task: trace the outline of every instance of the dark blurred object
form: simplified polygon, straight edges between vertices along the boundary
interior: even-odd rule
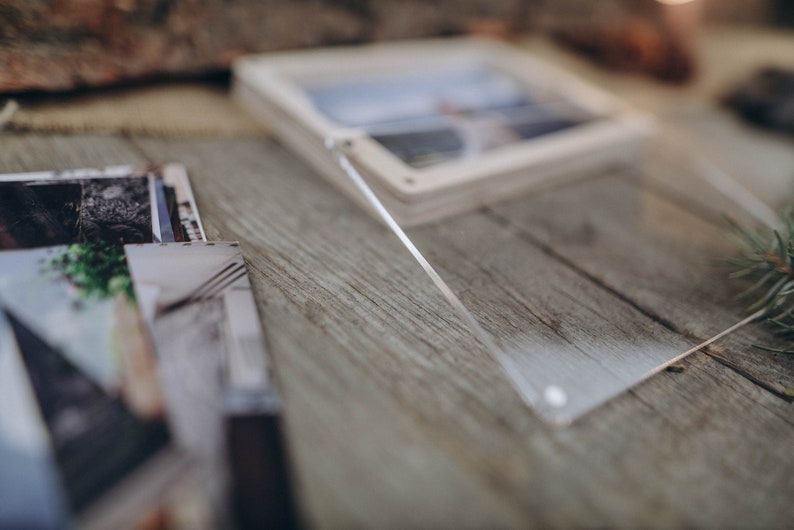
[[[294,530],[300,528],[288,466],[289,460],[282,432],[281,418],[278,413],[234,417],[227,419],[227,439],[232,481],[232,502],[236,526],[241,530],[270,529]]]
[[[522,28],[528,19],[529,2],[521,0],[439,0],[435,2],[388,0],[71,0],[0,0],[0,92],[69,90],[82,86],[103,86],[128,80],[174,74],[193,74],[226,69],[233,59],[245,53],[323,45],[465,33],[468,29],[483,31],[483,21],[490,25],[487,31],[494,31],[495,25],[488,21],[503,21],[498,32]]]
[[[685,82],[693,77],[695,70],[695,61],[693,55],[667,37],[656,25],[641,19],[637,19],[607,26],[595,26],[582,28],[575,30],[568,28],[557,30],[552,34],[559,42],[612,69],[647,74],[662,80],[672,82]]]
[[[787,26],[794,26],[794,3],[790,0],[777,0],[775,11],[774,22],[780,25]]]
[[[741,83],[724,98],[724,103],[739,114],[743,119],[760,126],[794,135],[794,71],[780,68],[766,68],[756,73],[749,79]]]
[[[696,40],[701,18],[702,0],[675,1],[671,0],[641,0],[632,2],[613,3],[611,9],[591,9],[589,17],[566,23],[557,23],[549,27],[550,33],[559,41],[609,68],[650,75],[658,79],[670,82],[686,82],[694,76],[696,69]]]

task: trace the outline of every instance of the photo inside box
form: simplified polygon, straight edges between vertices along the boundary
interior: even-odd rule
[[[485,64],[441,65],[436,69],[374,76],[359,76],[343,81],[304,84],[306,92],[315,107],[338,126],[361,128],[403,162],[415,168],[428,167],[448,160],[473,158],[495,149],[568,129],[592,119],[591,115],[555,93],[533,90],[507,75]]]
[[[0,458],[4,472],[0,477],[0,526],[16,524],[26,527],[39,524],[63,525],[67,513],[76,514],[88,508],[150,458],[170,444],[154,352],[139,315],[121,247],[103,244],[63,246],[0,252],[0,446]]]

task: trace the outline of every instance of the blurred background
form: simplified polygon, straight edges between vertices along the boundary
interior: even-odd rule
[[[794,132],[794,67],[791,49],[794,21],[794,2],[787,0],[236,0],[0,0],[0,100],[14,98],[13,104],[0,107],[0,123],[15,131],[118,132],[157,134],[206,133],[255,133],[262,129],[233,107],[226,97],[229,67],[236,58],[251,53],[417,38],[468,35],[484,35],[512,41],[533,51],[633,101],[632,87],[613,88],[613,80],[624,80],[626,75],[669,87],[688,85],[691,92],[728,104],[750,121],[779,130]],[[605,77],[582,67],[582,61],[605,73]],[[113,92],[95,90],[113,86]]]
[[[736,176],[741,185],[775,208],[792,201],[794,157],[794,0],[0,0],[0,153],[6,172],[138,160],[181,160],[190,168],[198,199],[219,231],[272,249],[274,240],[288,256],[293,239],[308,247],[318,241],[316,253],[296,260],[301,285],[340,288],[348,271],[323,284],[310,276],[312,266],[328,257],[325,248],[357,249],[343,244],[384,236],[373,227],[346,219],[354,237],[328,221],[337,211],[329,191],[303,183],[302,167],[262,140],[263,127],[229,99],[230,65],[243,54],[420,38],[474,35],[496,37],[567,70],[658,118],[672,133],[667,135],[708,162],[705,173]],[[320,348],[290,365],[288,346],[302,347],[329,337],[313,327],[315,313],[326,319],[328,298],[302,291],[282,305],[307,308],[299,317],[274,308],[275,354],[292,383],[318,384],[308,368],[332,366],[339,371],[306,397],[333,395],[340,403],[315,411],[312,400],[301,401],[302,387],[290,391],[294,447],[309,485],[303,493],[314,521],[362,508],[364,520],[373,514],[355,495],[374,501],[385,513],[422,518],[422,510],[406,515],[401,502],[377,504],[387,498],[417,500],[432,514],[455,515],[445,503],[468,491],[434,479],[426,490],[400,481],[449,468],[445,449],[473,445],[471,461],[489,460],[526,430],[511,431],[494,446],[487,437],[471,443],[478,421],[489,429],[506,423],[500,412],[493,424],[482,420],[507,401],[484,402],[468,411],[469,395],[441,386],[434,398],[451,391],[451,401],[411,402],[401,386],[389,397],[367,393],[370,383],[346,389],[359,367],[347,374],[347,358],[326,365],[327,351],[341,352],[350,345],[334,336],[330,349]],[[688,444],[691,431],[704,448],[672,458],[666,448],[632,454],[634,464],[647,457],[661,460],[665,474],[641,486],[643,505],[632,506],[631,489],[642,479],[621,471],[622,452],[603,449],[619,438],[595,436],[576,450],[567,431],[556,454],[547,441],[516,447],[535,455],[506,460],[505,468],[485,466],[471,479],[508,494],[493,505],[501,508],[538,494],[536,506],[553,496],[555,505],[538,511],[542,527],[567,510],[576,516],[613,524],[638,510],[648,512],[645,521],[696,525],[720,510],[702,512],[700,497],[681,487],[697,464],[711,486],[727,484],[712,447],[735,449],[736,419],[752,408],[730,395],[713,393],[686,403],[684,420],[700,427],[705,413],[716,418],[706,430],[690,429],[671,440]],[[712,221],[725,211],[726,200],[712,205],[713,189],[705,192],[686,166],[682,171],[649,172],[669,208],[646,222],[661,231],[668,224],[682,233],[681,264]],[[716,490],[728,509],[749,484],[762,487],[746,503],[760,502],[768,519],[790,504],[775,497],[785,473],[758,473],[749,468],[731,490]],[[413,431],[411,410],[432,410],[419,422],[423,427],[449,415],[449,404],[464,413],[437,431]],[[636,237],[614,222],[595,236],[582,213],[582,246],[602,244],[613,229],[618,236]],[[529,475],[501,473],[514,468],[535,463],[552,485],[538,479],[521,498],[512,492],[527,487]],[[777,396],[790,395],[786,376],[766,367],[761,372]],[[374,356],[365,368],[385,380],[397,364],[376,368],[383,357]],[[635,448],[656,437],[652,429],[625,439]],[[260,217],[248,234],[243,223],[225,220],[231,211],[243,218]],[[615,500],[613,519],[601,518],[599,499]],[[608,466],[615,469],[614,485],[601,491],[601,475]],[[480,504],[465,505],[456,517],[481,516]],[[416,357],[404,355],[405,372],[426,384],[413,368]],[[721,517],[754,512],[739,501]],[[593,475],[584,479],[563,469],[572,463]],[[624,184],[632,212],[639,192]],[[673,431],[657,424],[655,408],[645,427]],[[686,220],[673,223],[669,212],[685,212]],[[728,416],[720,416],[716,400],[724,400]],[[726,393],[741,388],[732,374]],[[322,204],[313,217],[306,215],[312,204]],[[351,304],[366,295],[350,291]],[[443,435],[441,446],[425,434]],[[362,345],[382,346],[361,335]],[[347,479],[360,469],[359,485]],[[381,431],[369,428],[385,417]],[[469,481],[469,462],[460,466]],[[570,195],[571,205],[587,204]],[[594,495],[581,493],[596,483]],[[396,351],[390,341],[383,355]],[[685,231],[694,222],[701,232]]]
[[[672,55],[688,52],[683,41],[670,45],[669,40],[685,40],[701,24],[725,23],[790,27],[794,22],[794,2],[787,0],[547,0],[203,0],[1,0],[0,9],[0,92],[10,93],[34,90],[59,91],[88,86],[103,86],[131,80],[224,71],[235,57],[245,53],[395,39],[478,33],[506,36],[547,31],[594,58],[619,67],[634,67],[662,78],[686,79],[690,73],[686,66],[658,64]],[[688,11],[686,16],[670,15],[670,11]]]

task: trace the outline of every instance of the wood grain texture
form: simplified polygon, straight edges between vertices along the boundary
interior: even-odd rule
[[[492,214],[593,280],[619,294],[644,313],[668,328],[700,342],[720,332],[747,316],[741,309],[747,305],[734,300],[744,285],[727,279],[728,270],[715,265],[716,260],[734,255],[735,250],[718,225],[707,223],[695,214],[655,193],[647,180],[637,172],[610,176],[581,183],[577,188],[560,189],[540,196],[493,207]],[[717,344],[710,353],[780,395],[794,386],[794,358],[753,349],[751,344],[771,342],[770,333],[759,324],[745,328]]]
[[[663,372],[610,401],[567,428],[554,429],[527,408],[499,366],[479,344],[392,235],[277,143],[258,137],[195,140],[16,134],[0,134],[0,171],[60,169],[111,164],[179,161],[187,165],[208,238],[241,240],[284,400],[286,428],[303,516],[311,528],[448,528],[648,527],[777,528],[794,526],[794,406],[779,395],[794,382],[794,361],[748,348],[766,335],[753,327],[681,362],[681,373]],[[538,315],[557,326],[543,332],[576,334],[585,308],[606,313],[586,324],[592,330],[613,333],[619,325],[607,317],[621,314],[627,335],[656,336],[678,346],[706,336],[741,317],[741,308],[731,301],[734,291],[705,260],[732,251],[717,231],[718,215],[731,205],[693,196],[685,174],[659,172],[650,180],[631,173],[609,174],[557,188],[455,219],[453,226],[476,230],[478,226],[522,240],[522,254],[539,266],[534,288],[544,292]],[[709,135],[715,146],[731,146],[727,164],[760,156],[768,163],[757,167],[762,178],[743,181],[764,197],[785,201],[791,153],[785,142],[750,131],[704,103],[712,80],[698,85],[703,95],[676,93],[634,79],[615,79],[612,88],[656,109],[690,100],[671,121],[687,130]],[[477,252],[458,273],[461,284],[483,270],[511,273],[485,252]],[[438,226],[412,232],[424,246],[448,235]],[[454,238],[430,257],[440,264],[456,262]],[[509,293],[518,313],[526,295]],[[576,293],[587,299],[580,308],[568,300]],[[760,60],[745,56],[733,66]],[[729,37],[708,44],[729,45]]]
[[[16,172],[72,169],[86,167],[101,167],[111,165],[146,164],[146,159],[133,145],[122,139],[106,136],[88,136],[36,135],[32,134],[18,135],[0,132],[0,166],[5,173]]]
[[[554,430],[528,412],[497,366],[475,342],[388,233],[278,145],[263,139],[239,139],[220,142],[135,141],[154,161],[181,160],[189,165],[201,210],[211,236],[240,239],[250,264],[286,405],[286,417],[306,515],[314,526],[478,526],[537,527],[560,526],[668,527],[673,526],[786,526],[794,522],[794,510],[788,500],[794,488],[789,455],[794,439],[791,405],[703,353],[687,359],[683,373],[662,373],[602,407],[567,429]]]

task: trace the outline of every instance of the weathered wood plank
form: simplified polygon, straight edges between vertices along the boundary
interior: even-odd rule
[[[498,526],[785,526],[794,523],[791,448],[794,444],[792,406],[704,355],[697,354],[686,361],[683,374],[662,373],[565,429],[554,430],[528,412],[496,365],[473,340],[392,237],[294,157],[272,142],[256,139],[193,142],[135,141],[154,161],[181,160],[190,168],[200,208],[212,236],[241,239],[249,262],[286,402],[286,416],[309,521],[324,528],[349,524],[397,526],[404,520],[468,526],[490,519]],[[449,496],[438,491],[453,488]]]
[[[310,385],[304,380],[284,382],[284,387],[298,390],[288,402],[298,409],[285,415],[292,432],[292,416],[306,419],[298,425],[308,429],[293,436],[297,455],[307,454],[306,465],[310,473],[302,482],[310,508],[315,497],[321,505],[309,511],[309,518],[319,526],[369,526],[377,522],[382,527],[396,526],[443,525],[449,513],[456,512],[463,527],[480,528],[484,526],[517,527],[520,521],[511,506],[480,487],[479,479],[449,462],[450,458],[437,448],[428,448],[420,433],[403,425],[410,418],[395,411],[396,404],[381,397],[378,387],[385,380],[374,378],[371,382],[357,372],[344,369],[350,360],[338,349],[351,347],[346,341],[328,342],[323,327],[316,328],[303,318],[296,320],[292,310],[282,322],[276,321],[272,327],[288,331],[272,335],[285,343],[284,352],[308,350],[319,354],[331,366],[303,365],[301,357],[295,358],[297,371],[315,383]],[[7,136],[0,171],[21,171],[127,163],[146,163],[140,153],[127,141],[103,137],[27,136]],[[226,220],[259,223],[239,215],[239,211],[229,211],[221,217],[213,206],[237,208],[235,187],[229,190],[227,180],[218,176],[236,173],[225,165],[235,160],[232,156],[217,168],[220,174],[199,172],[193,179],[200,211],[216,212],[205,220],[209,238],[226,239],[234,236],[223,229]],[[306,289],[306,300],[298,309],[310,315],[327,300],[336,296],[334,292],[319,293]],[[366,431],[370,422],[376,425],[367,445],[352,444],[344,433]],[[340,393],[346,397],[338,414],[328,415],[316,402],[338,403]],[[291,231],[299,220],[290,202],[281,202],[288,211],[281,211]],[[258,297],[270,304],[287,303],[276,289]],[[375,473],[370,481],[361,479],[378,466],[392,471],[388,478]],[[262,290],[261,272],[252,266],[254,286]],[[250,257],[269,250],[247,245],[244,252]],[[420,500],[405,484],[412,484],[424,492]],[[374,495],[368,493],[373,484],[381,484]],[[309,444],[310,452],[300,452],[301,445]],[[286,232],[284,242],[290,242],[295,237]],[[324,373],[333,373],[343,377],[325,378]],[[342,432],[336,429],[346,421],[350,422]],[[352,483],[344,488],[347,475]],[[291,286],[300,294],[302,286]],[[483,499],[477,503],[467,503],[471,499]],[[269,226],[265,225],[262,232],[267,235]],[[401,331],[410,336],[411,329]],[[255,203],[251,211],[259,211]]]
[[[154,162],[181,160],[189,164],[201,211],[213,237],[242,238],[285,396],[288,429],[309,522],[318,527],[381,526],[547,527],[552,526],[790,526],[794,520],[791,450],[794,443],[791,406],[703,355],[691,357],[683,374],[662,373],[564,430],[552,430],[527,411],[496,366],[472,341],[429,284],[404,272],[413,263],[384,230],[278,146],[256,139],[219,142],[138,141]],[[0,168],[7,171],[143,162],[142,157],[123,140],[74,137],[5,137]]]
[[[561,386],[570,395],[570,414],[577,414],[632,384],[657,366],[686,350],[691,345],[610,293],[578,275],[532,246],[504,244],[503,236],[511,234],[481,214],[473,214],[431,230],[434,238],[426,246],[441,242],[437,252],[445,275],[466,288],[465,299],[478,312],[484,311],[492,321],[489,331],[518,352],[510,357],[531,377],[540,365],[545,377],[529,378],[535,387],[532,396],[542,410],[549,410],[540,399],[545,386],[554,383]],[[359,236],[347,252],[337,251],[330,245],[354,228],[347,225],[334,237],[304,224],[302,231],[267,234],[277,240],[265,245],[278,253],[278,246],[289,245],[290,253],[284,252],[278,267],[292,274],[300,267],[309,278],[319,270],[332,285],[318,285],[313,292],[336,291],[350,286],[366,298],[363,308],[368,314],[338,312],[336,324],[327,331],[340,335],[338,340],[347,340],[347,318],[363,321],[374,316],[385,324],[395,322],[391,306],[397,296],[424,310],[437,305],[438,296],[423,273],[407,254],[384,244],[380,226],[370,237]],[[235,212],[256,210],[257,206],[244,204],[238,198],[223,202],[228,224],[245,223],[247,231],[270,217],[283,218],[287,213],[242,218]],[[373,282],[368,274],[373,257],[385,262],[396,260],[395,253],[403,265],[399,278],[396,274],[388,287]],[[423,320],[408,312],[399,313],[411,333],[424,325]],[[308,211],[318,206],[301,206],[301,196],[279,205],[297,204],[300,211]],[[361,330],[376,343],[381,330]],[[279,231],[278,227],[257,226],[256,232]],[[420,298],[415,293],[417,285],[431,291]],[[325,251],[318,262],[311,252],[324,247]],[[334,230],[334,219],[319,221]],[[483,249],[483,255],[475,255],[471,248]],[[455,234],[465,234],[463,242],[456,240]],[[470,245],[465,249],[455,248],[456,243]],[[327,270],[334,270],[336,278],[327,276]],[[330,305],[338,301],[329,298],[323,304]],[[307,264],[295,259],[305,256]],[[295,296],[306,297],[299,289]]]
[[[556,190],[535,197],[495,206],[491,214],[511,226],[596,281],[619,293],[633,304],[669,327],[700,342],[714,335],[745,317],[744,305],[734,300],[741,287],[727,279],[728,270],[714,266],[713,261],[734,255],[736,250],[716,225],[707,223],[696,215],[658,195],[638,175],[624,174],[586,181],[575,187]],[[781,394],[794,386],[794,358],[753,349],[753,343],[770,343],[772,336],[759,325],[753,325],[727,338],[710,351],[741,372]]]
[[[101,167],[111,165],[138,164],[147,164],[146,159],[134,146],[125,140],[109,136],[94,136],[90,135],[80,136],[19,134],[4,133],[0,132],[0,172],[16,172],[75,169],[85,167]]]
[[[209,237],[239,239],[252,271],[277,375],[284,394],[288,431],[294,447],[303,500],[315,525],[333,527],[353,525],[390,527],[436,521],[441,526],[454,511],[460,511],[455,519],[465,526],[516,526],[518,520],[508,507],[458,466],[445,469],[443,450],[427,446],[423,431],[415,431],[413,415],[402,410],[402,393],[420,391],[426,400],[450,411],[458,405],[449,398],[451,385],[482,389],[502,374],[487,355],[467,352],[471,338],[426,278],[416,275],[413,264],[387,232],[336,191],[318,184],[308,168],[275,144],[252,140],[171,143],[149,140],[136,141],[154,160],[182,160],[188,163],[197,200]],[[421,378],[425,383],[416,387],[400,385],[403,378]],[[447,366],[469,363],[450,381]],[[479,407],[492,405],[479,396],[468,396]],[[393,283],[373,288],[378,279],[391,278]],[[394,261],[404,268],[395,274]],[[401,433],[405,422],[413,428]],[[423,492],[417,499],[413,486]]]
[[[436,525],[517,527],[580,526],[790,526],[794,520],[791,448],[794,444],[791,406],[703,355],[690,357],[682,374],[662,373],[564,430],[552,430],[529,413],[485,352],[477,348],[430,285],[404,271],[413,264],[389,234],[277,145],[255,139],[218,142],[138,141],[154,162],[181,160],[189,164],[201,211],[211,236],[242,239],[285,396],[287,425],[309,522],[319,527]],[[0,169],[7,171],[143,162],[143,158],[124,141],[100,137],[4,137]]]

